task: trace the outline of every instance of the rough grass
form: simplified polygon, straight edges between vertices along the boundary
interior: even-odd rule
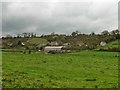
[[[11,52],[3,52],[3,57],[2,55],[3,61],[3,80],[2,78],[3,83],[3,87],[8,88],[55,88],[113,88],[118,87],[118,59],[114,56],[118,53],[114,52],[100,52],[88,51],[84,51],[82,52],[75,53],[57,54],[52,54],[38,53],[32,52],[32,54],[25,54],[18,52],[15,53]]]

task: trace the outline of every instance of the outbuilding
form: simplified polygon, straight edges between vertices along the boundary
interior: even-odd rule
[[[62,48],[65,46],[46,46],[44,49],[45,52],[62,52]]]

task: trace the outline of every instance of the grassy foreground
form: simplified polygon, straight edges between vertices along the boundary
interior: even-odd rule
[[[33,52],[30,54],[24,54],[20,52],[15,52],[17,53],[11,52],[3,52],[2,54],[3,80],[2,78],[4,88],[113,88],[118,87],[118,58],[114,56],[118,53],[116,52],[101,52],[87,51],[83,51],[81,52],[76,53],[56,54],[51,54],[37,53]]]

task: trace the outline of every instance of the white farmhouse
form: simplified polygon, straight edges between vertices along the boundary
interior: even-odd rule
[[[106,44],[106,42],[100,42],[101,47],[102,46],[105,46]]]

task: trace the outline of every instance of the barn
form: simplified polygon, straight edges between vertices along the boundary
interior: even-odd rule
[[[55,52],[62,52],[62,48],[65,46],[46,46],[44,49],[45,52],[52,52],[50,51]]]

